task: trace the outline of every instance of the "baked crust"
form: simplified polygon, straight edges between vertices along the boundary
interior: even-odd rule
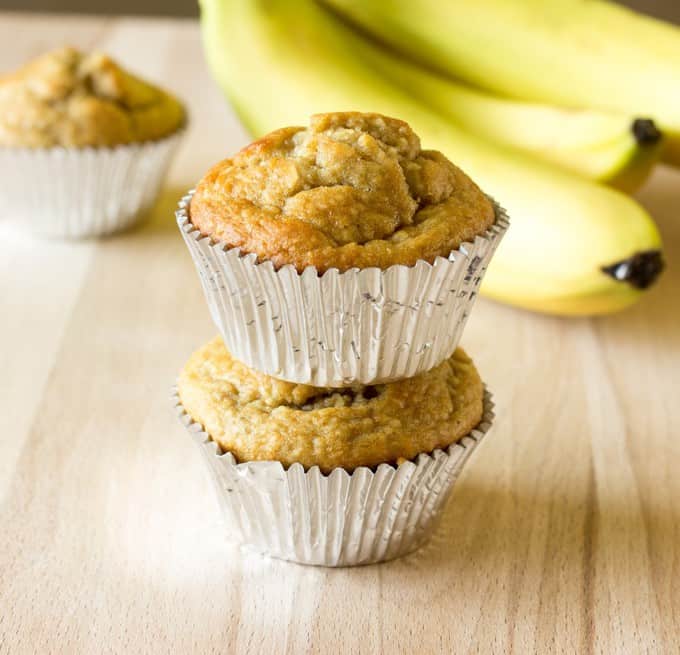
[[[355,267],[378,267],[384,269],[394,264],[413,265],[419,260],[433,261],[437,256],[446,256],[462,243],[482,234],[494,223],[493,205],[469,177],[437,151],[421,150],[418,137],[405,122],[375,114],[348,112],[314,115],[308,128],[290,127],[274,131],[213,167],[198,185],[190,206],[190,220],[205,235],[274,263],[277,268],[290,263],[300,272],[311,265],[321,272],[335,267],[342,271]]]
[[[185,122],[185,112],[178,100],[169,94],[129,74],[103,54],[95,53],[85,55],[73,48],[66,47],[45,54],[30,62],[15,73],[0,78],[0,146],[40,148],[59,146],[69,147],[108,146],[160,139],[177,130]]]
[[[336,389],[327,389],[281,381],[251,369],[232,357],[218,336],[193,354],[181,372],[178,383],[179,396],[186,412],[226,451],[232,452],[239,461],[268,460],[280,461],[285,467],[299,461],[305,468],[316,465],[326,473],[339,466],[349,471],[359,467],[408,460],[458,441],[478,425],[483,415],[483,386],[472,360],[459,348],[451,358],[424,374],[387,384]]]

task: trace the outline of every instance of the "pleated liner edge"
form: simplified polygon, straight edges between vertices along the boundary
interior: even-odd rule
[[[397,558],[415,550],[426,542],[434,530],[456,480],[468,458],[490,430],[494,417],[492,395],[485,389],[483,417],[479,425],[461,440],[445,449],[419,455],[416,459],[399,465],[381,464],[374,470],[362,466],[350,473],[339,467],[326,476],[316,466],[306,470],[298,463],[286,469],[278,462],[267,461],[238,463],[232,454],[223,451],[185,411],[174,388],[173,401],[179,417],[200,448],[211,474],[226,522],[228,540],[273,557],[305,564],[336,567],[374,563]]]
[[[422,261],[411,267],[396,265],[384,270],[376,268],[354,269],[341,273],[333,268],[320,275],[312,266],[300,274],[290,265],[275,269],[271,261],[258,263],[255,254],[243,255],[238,248],[230,248],[203,235],[191,223],[188,213],[190,193],[181,200],[176,216],[179,227],[196,266],[212,317],[231,353],[251,367],[281,379],[318,386],[340,387],[356,383],[370,384],[410,377],[432,368],[451,355],[458,343],[488,264],[509,223],[505,211],[495,202],[496,221],[485,234],[451,252],[448,258],[438,257],[433,264]]]

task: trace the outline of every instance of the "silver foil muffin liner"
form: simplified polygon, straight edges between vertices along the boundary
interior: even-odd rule
[[[432,368],[451,355],[457,345],[489,262],[508,226],[508,218],[504,209],[494,202],[496,221],[486,233],[452,251],[447,258],[439,256],[433,264],[421,260],[411,267],[396,265],[384,270],[376,268],[352,269],[344,273],[332,268],[321,275],[311,266],[300,274],[290,265],[275,269],[271,261],[258,263],[255,254],[242,254],[240,250],[213,241],[192,225],[189,215],[192,191],[181,200],[175,217],[196,266],[211,314],[230,352],[250,367],[281,379],[324,387],[340,387],[355,383],[372,384],[414,376]]]
[[[237,462],[233,454],[223,451],[185,411],[175,389],[172,398],[179,416],[199,447],[211,474],[225,520],[227,540],[269,556],[304,564],[334,567],[368,564],[393,559],[414,551],[427,541],[435,529],[456,480],[468,458],[491,428],[494,416],[491,393],[485,391],[483,416],[479,425],[461,440],[445,449],[419,455],[416,459],[398,465],[382,464],[373,470],[362,466],[350,473],[339,467],[326,476],[316,466],[306,470],[298,463],[285,469],[280,462],[269,461]]]
[[[141,143],[121,145],[109,148],[22,148],[0,147],[0,218],[8,220],[26,230],[42,236],[62,238],[79,238],[106,235],[129,227],[155,202],[172,157],[184,131],[180,129],[163,139]]]

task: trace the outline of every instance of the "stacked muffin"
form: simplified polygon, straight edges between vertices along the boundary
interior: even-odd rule
[[[50,236],[73,238],[99,236],[127,228],[155,201],[186,121],[186,113],[180,102],[171,95],[125,71],[107,56],[100,53],[84,54],[72,48],[66,47],[42,55],[15,72],[0,78],[0,173],[3,179],[0,194],[1,213],[32,232]]]
[[[313,116],[309,128],[292,127],[274,131],[213,168],[182,202],[176,217],[201,279],[210,311],[222,335],[193,354],[179,376],[177,407],[198,440],[214,476],[234,539],[277,557],[313,564],[350,565],[391,559],[417,548],[429,536],[463,462],[491,424],[491,403],[472,361],[456,347],[487,264],[507,226],[506,214],[440,152],[421,150],[419,140],[406,123],[375,114],[335,113]]]

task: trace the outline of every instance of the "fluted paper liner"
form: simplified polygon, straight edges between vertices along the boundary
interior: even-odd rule
[[[64,238],[78,238],[105,235],[130,227],[142,213],[150,208],[157,198],[166,172],[184,130],[180,130],[157,141],[98,148],[91,147],[79,148],[22,148],[0,147],[0,174],[3,178],[0,187],[0,215],[34,234]]]
[[[376,268],[352,269],[344,273],[332,268],[321,275],[311,266],[299,274],[291,264],[276,270],[271,261],[258,263],[255,254],[242,255],[240,249],[213,242],[192,225],[189,215],[191,192],[181,200],[176,216],[179,226],[196,266],[210,311],[229,351],[237,358],[253,368],[278,378],[317,386],[338,387],[357,383],[372,384],[409,377],[433,368],[451,355],[457,345],[488,264],[508,225],[506,212],[494,202],[496,221],[486,233],[452,251],[447,258],[439,257],[431,264],[423,260],[411,267],[396,265],[384,270]]]
[[[483,418],[479,425],[461,440],[445,449],[419,455],[416,459],[399,465],[382,464],[373,470],[362,466],[350,473],[339,467],[326,476],[316,466],[307,470],[295,463],[286,470],[280,462],[269,461],[237,462],[232,453],[225,453],[185,411],[175,390],[173,398],[178,414],[199,447],[210,470],[227,527],[227,539],[273,557],[305,564],[329,566],[347,566],[374,563],[399,557],[415,550],[426,542],[436,527],[447,499],[465,462],[490,429],[494,416],[491,394],[485,390]]]

